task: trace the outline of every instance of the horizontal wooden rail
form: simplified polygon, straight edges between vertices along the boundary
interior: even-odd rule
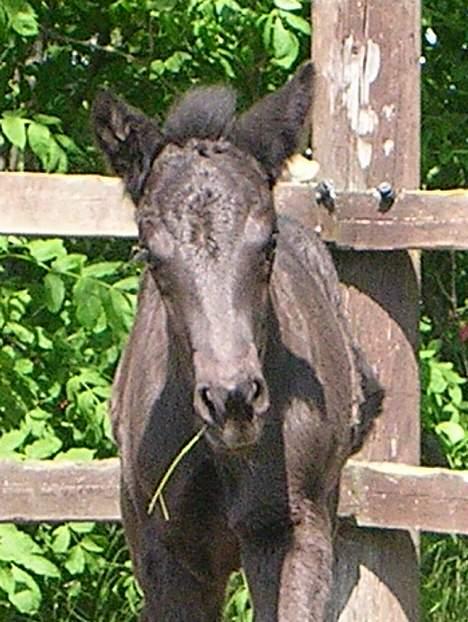
[[[412,529],[436,532],[454,532],[468,534],[468,471],[454,471],[413,466],[391,463],[365,462],[350,460],[344,469],[339,513],[343,517],[353,517],[360,526]],[[91,520],[102,521],[119,521],[120,517],[118,498],[119,476],[119,463],[117,459],[77,463],[54,461],[26,462],[0,461],[0,522],[60,522],[68,520],[81,521]]]
[[[468,249],[468,191],[461,190],[445,191],[402,191],[397,195],[394,205],[386,212],[379,211],[379,202],[373,191],[337,193],[334,209],[330,212],[326,207],[317,205],[314,186],[305,184],[279,183],[275,191],[277,211],[294,216],[318,231],[325,240],[334,242],[340,247],[360,250],[425,249]],[[136,232],[131,201],[124,196],[121,182],[115,178],[92,175],[52,175],[37,173],[0,173],[0,233],[29,235],[134,237]]]

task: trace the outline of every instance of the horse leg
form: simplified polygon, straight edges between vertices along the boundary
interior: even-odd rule
[[[315,507],[313,503],[303,499],[293,513],[293,525],[288,528],[259,532],[241,540],[241,558],[247,577],[253,601],[256,622],[323,622],[332,579],[332,568],[333,558],[331,528],[327,510]]]
[[[128,543],[136,577],[144,593],[145,603],[139,618],[140,622],[217,622],[220,618],[227,580],[232,570],[239,566],[238,545],[233,533],[228,529],[226,518],[218,508],[213,498],[208,498],[214,488],[209,488],[194,498],[189,496],[179,516],[173,515],[168,522],[138,513],[123,481],[121,487],[121,505],[126,537]]]
[[[222,600],[217,593],[216,586],[208,578],[198,577],[169,551],[163,546],[156,544],[151,551],[145,556],[142,587],[145,595],[145,605],[141,620],[148,622],[216,622],[219,618],[219,614],[222,604]]]

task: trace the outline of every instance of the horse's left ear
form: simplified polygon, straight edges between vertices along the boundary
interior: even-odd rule
[[[311,105],[314,74],[314,68],[312,62],[305,62],[296,72],[290,81],[278,90],[262,99],[239,117],[230,134],[230,139],[241,149],[253,155],[260,161],[272,180],[276,180],[280,174],[283,162],[297,149],[300,131],[305,121]]]
[[[135,203],[137,203],[153,161],[164,145],[163,136],[156,123],[141,112],[133,108],[107,91],[102,91],[97,96],[94,102],[92,112],[93,127],[99,146],[106,156],[114,172],[123,179],[127,190]]]

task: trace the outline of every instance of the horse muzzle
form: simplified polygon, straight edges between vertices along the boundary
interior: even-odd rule
[[[259,374],[251,378],[241,378],[230,382],[216,383],[198,382],[195,388],[194,399],[194,410],[207,426],[207,438],[214,446],[233,451],[242,449],[256,444],[259,439],[263,426],[263,417],[270,405],[267,385],[262,375]]]

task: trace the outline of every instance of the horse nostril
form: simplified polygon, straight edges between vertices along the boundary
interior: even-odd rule
[[[201,385],[196,388],[195,406],[198,413],[208,425],[220,424],[222,420],[222,416],[224,409],[224,403],[222,396],[218,395],[219,391],[207,385]]]
[[[213,403],[211,399],[210,392],[208,387],[202,387],[200,388],[199,389],[199,393],[201,400],[206,407],[209,408],[213,406]]]
[[[266,384],[263,379],[258,378],[252,381],[252,386],[249,398],[250,405],[259,413],[263,413],[269,406],[268,392]]]
[[[253,385],[252,397],[251,399],[252,403],[258,400],[261,396],[263,392],[263,388],[261,383],[257,380],[254,380]]]

